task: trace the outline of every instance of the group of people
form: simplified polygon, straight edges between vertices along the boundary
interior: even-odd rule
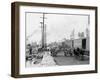
[[[73,50],[75,57],[83,59],[84,53],[84,51],[82,49],[78,48],[76,49],[74,49],[74,52]]]

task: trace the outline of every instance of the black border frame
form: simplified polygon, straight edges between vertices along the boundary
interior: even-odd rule
[[[97,62],[98,58],[97,51],[99,50],[97,50],[98,48],[97,46],[98,42],[97,44],[98,36],[97,38],[98,34],[97,29],[98,31],[97,23],[98,25],[97,16],[98,10],[96,6],[86,6],[74,5],[70,5],[54,4],[39,3],[23,2],[13,2],[11,5],[11,76],[17,78],[33,77],[49,76],[53,76],[64,75],[81,74],[92,73],[97,73],[98,71],[98,64],[97,66],[98,60]],[[19,18],[20,14],[19,13],[19,7],[22,6],[36,6],[45,7],[49,7],[64,8],[69,8],[78,9],[82,9],[95,10],[95,70],[83,71],[66,72],[51,73],[35,74],[26,74],[20,75],[19,72],[20,69],[19,64],[19,49],[20,51],[19,46],[19,41],[20,43],[19,38],[19,33],[20,35],[19,25],[20,23]]]

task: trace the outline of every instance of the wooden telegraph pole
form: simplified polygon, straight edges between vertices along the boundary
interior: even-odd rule
[[[41,43],[42,47],[41,46],[42,50],[46,50],[47,46],[46,39],[46,28],[45,19],[48,19],[45,17],[45,13],[43,13],[43,17],[39,17],[43,19],[43,20],[44,21],[40,22],[41,26],[42,37],[41,41],[42,39]]]

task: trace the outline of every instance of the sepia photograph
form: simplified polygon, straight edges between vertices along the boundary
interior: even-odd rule
[[[90,40],[90,33],[89,35],[90,29],[90,15],[80,14],[68,14],[50,13],[41,13],[27,12],[25,13],[26,29],[26,49],[25,63],[26,67],[38,67],[55,66],[61,66],[66,65],[64,66],[71,65],[84,65],[89,64],[90,54],[90,44],[89,46]]]

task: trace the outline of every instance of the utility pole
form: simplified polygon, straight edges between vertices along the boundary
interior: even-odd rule
[[[46,28],[45,19],[48,19],[45,17],[45,13],[43,13],[43,17],[39,17],[43,19],[43,20],[44,21],[40,22],[41,26],[42,38],[41,40],[43,41],[41,41],[42,49],[46,49],[47,45],[46,40]]]

